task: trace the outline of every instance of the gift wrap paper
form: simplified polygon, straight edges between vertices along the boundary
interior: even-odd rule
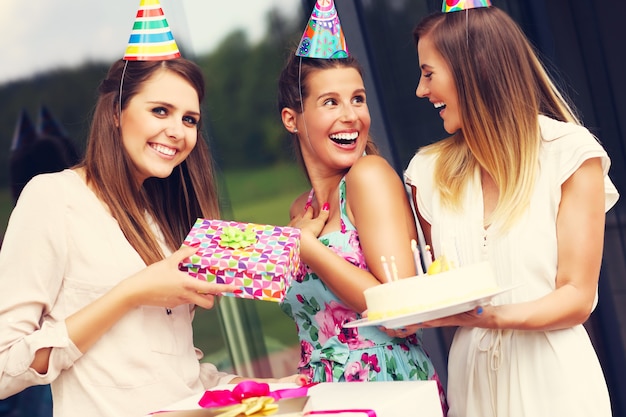
[[[294,384],[269,384],[270,393],[263,393],[276,398],[291,398],[295,395],[306,395],[308,399],[301,412],[287,414],[287,416],[370,417],[443,417],[437,383],[432,380],[427,381],[394,381],[314,383],[306,387],[299,387]],[[190,416],[211,415],[207,409],[202,409],[208,397],[206,392],[202,395],[195,394],[160,411],[185,410],[190,414],[180,414],[181,417]],[[212,392],[211,399],[227,394],[235,394],[236,386],[229,384],[223,384],[206,391]],[[168,413],[159,413],[151,417],[170,417]],[[240,400],[247,395],[234,395]]]
[[[199,245],[196,254],[183,260],[179,265],[179,269],[186,272],[193,277],[211,282],[233,284],[242,288],[242,293],[228,294],[236,297],[277,302],[282,301],[286,290],[299,268],[300,260],[300,232],[297,228],[198,218],[184,242],[185,245]]]

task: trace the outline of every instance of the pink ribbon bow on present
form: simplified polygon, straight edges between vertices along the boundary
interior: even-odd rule
[[[202,408],[221,407],[241,403],[243,399],[258,397],[271,397],[277,401],[281,399],[307,396],[308,388],[316,384],[313,383],[296,388],[292,388],[270,391],[268,384],[254,381],[244,381],[236,384],[232,391],[228,390],[222,390],[206,391],[198,403]],[[304,415],[338,414],[347,412],[358,413],[363,413],[369,417],[376,417],[375,411],[370,409],[346,409],[342,410],[319,410],[306,412]]]
[[[224,390],[206,391],[200,400],[199,405],[204,408],[219,407],[240,403],[242,399],[257,397],[271,397],[277,400],[284,398],[290,398],[307,396],[308,386],[270,391],[268,383],[261,383],[254,381],[244,381],[236,384],[232,391],[228,390]]]
[[[375,411],[370,409],[344,409],[342,410],[326,410],[310,411],[305,413],[304,416],[317,415],[337,414],[346,413],[362,413],[369,417],[376,417]]]

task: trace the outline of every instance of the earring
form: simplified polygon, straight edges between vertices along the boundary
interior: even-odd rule
[[[294,128],[293,133],[296,134],[298,133],[298,129],[296,128]]]

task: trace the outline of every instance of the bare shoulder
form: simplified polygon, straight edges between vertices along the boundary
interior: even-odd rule
[[[360,214],[365,216],[370,211],[375,217],[381,213],[399,215],[397,210],[404,210],[404,204],[398,204],[404,200],[408,204],[405,188],[401,178],[388,162],[382,156],[368,155],[359,159],[351,168],[346,176],[347,202],[347,210],[350,217],[354,220],[354,210],[358,209]]]
[[[351,168],[346,177],[347,184],[353,188],[358,188],[365,187],[371,190],[378,189],[381,187],[388,187],[392,184],[398,185],[402,185],[401,178],[385,158],[377,155],[366,155],[358,160]]]

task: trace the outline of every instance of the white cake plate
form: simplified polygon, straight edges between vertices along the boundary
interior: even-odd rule
[[[492,298],[500,294],[512,290],[520,285],[515,285],[510,287],[498,289],[491,293],[459,303],[432,309],[416,313],[410,313],[393,317],[376,320],[370,320],[367,318],[357,320],[344,324],[343,327],[348,328],[371,326],[382,326],[391,329],[400,328],[408,325],[417,324],[427,321],[450,316],[472,310],[478,306],[488,304]]]

